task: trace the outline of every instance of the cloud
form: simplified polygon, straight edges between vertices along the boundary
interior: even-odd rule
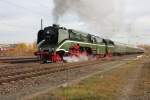
[[[125,4],[124,9],[124,13],[126,14],[124,14],[126,18],[128,18],[135,19],[135,18],[144,16],[148,14],[150,14],[150,8],[149,3],[150,5],[150,0],[124,0],[124,6]]]
[[[0,36],[0,43],[4,43],[21,42],[32,42],[36,40],[36,36],[38,31],[40,28],[40,19],[43,18],[44,20],[44,25],[46,26],[52,24],[52,19],[51,14],[53,7],[52,0],[51,1],[47,0],[45,0],[45,2],[38,0],[31,0],[33,1],[27,0],[23,1],[17,0],[6,0],[11,4],[0,1]],[[36,13],[39,12],[41,13]],[[19,4],[19,8],[18,6]]]
[[[52,24],[53,22],[52,15],[52,11],[54,7],[53,0],[44,0],[44,2],[40,0],[6,0],[9,2],[25,7],[25,9],[6,3],[0,1],[0,43],[7,42],[9,43],[21,41],[24,42],[32,42],[37,39],[36,38],[37,31],[40,29],[40,19],[44,17],[44,26],[48,26]],[[138,41],[140,41],[143,43],[150,43],[150,34],[149,36],[150,30],[149,28],[150,24],[150,0],[121,0],[123,1],[121,9],[123,9],[121,13],[123,14],[123,18],[124,22],[121,26],[126,29],[124,29],[121,33],[116,33],[114,36],[115,40],[127,42],[128,41],[127,39],[131,38],[130,40],[134,41],[135,43],[136,39],[134,33],[138,33]],[[79,11],[80,9],[79,7],[76,12],[82,13],[83,18],[78,18],[76,13],[72,13],[67,15],[60,18],[60,24],[64,25],[68,28],[74,28],[80,30],[87,31],[94,29],[92,28],[96,28],[96,33],[100,33],[101,34],[109,29],[110,30],[112,25],[106,21],[106,24],[102,24],[105,23],[105,19],[111,19],[113,17],[115,19],[119,18],[111,15],[107,17],[104,19],[98,17],[94,17],[93,13],[99,12],[97,13],[102,15],[107,16],[107,13],[104,12],[112,12],[115,8],[111,9],[107,8],[106,4],[108,3],[110,4],[110,8],[112,8],[112,1],[108,0],[101,0],[98,2],[102,1],[105,3],[94,3],[95,0],[91,3],[91,0],[80,0],[80,1],[84,2],[88,2],[84,5],[86,8],[83,12]],[[102,30],[100,26],[92,27],[91,26],[98,22],[106,29]],[[88,29],[83,26],[87,26],[86,21],[90,21],[91,25]],[[74,4],[72,3],[72,8],[74,11],[75,7]],[[131,27],[132,34],[126,30],[130,29]],[[85,16],[91,16],[90,20]],[[122,39],[118,37],[126,37]],[[84,11],[88,12],[89,13],[84,13]],[[83,21],[81,19],[87,19]],[[115,0],[118,1],[122,1],[120,0]],[[105,27],[105,26],[109,26],[110,27]],[[82,5],[84,4],[80,4],[78,5]]]

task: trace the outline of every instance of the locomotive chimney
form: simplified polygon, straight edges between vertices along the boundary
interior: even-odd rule
[[[43,19],[41,19],[41,30],[43,30]]]

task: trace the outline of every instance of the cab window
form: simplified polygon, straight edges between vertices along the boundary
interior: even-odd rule
[[[103,39],[98,37],[96,37],[97,43],[103,43]]]

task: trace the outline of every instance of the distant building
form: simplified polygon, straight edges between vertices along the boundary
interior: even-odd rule
[[[17,44],[0,44],[0,51],[7,51],[16,47]]]

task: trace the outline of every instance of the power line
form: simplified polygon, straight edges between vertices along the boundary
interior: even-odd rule
[[[34,29],[32,28],[36,26],[37,25],[33,25],[33,27],[24,25],[14,25],[2,22],[1,24],[0,22],[1,25],[13,28],[20,28],[21,29],[23,28]]]
[[[0,0],[0,2],[3,2],[16,7],[23,9],[27,11],[29,11],[36,14],[41,15],[39,16],[43,15],[43,13],[30,9],[23,6],[21,6],[17,4],[4,0]]]
[[[50,9],[49,6],[39,3],[35,3],[43,7]],[[34,1],[34,3],[38,1],[41,2],[39,0],[31,0],[32,3]]]

